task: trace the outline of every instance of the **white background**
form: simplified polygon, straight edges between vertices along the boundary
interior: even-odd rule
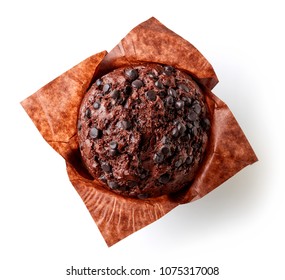
[[[177,276],[172,279],[285,279],[284,260],[285,249],[284,234],[285,193],[284,174],[284,82],[285,78],[284,9],[281,1],[274,0],[268,1],[178,1],[107,1],[53,1],[12,1],[1,1],[0,8],[0,84],[1,94],[0,213],[0,279],[103,279],[107,277],[73,277],[65,275],[67,268],[89,266],[94,268],[119,267],[156,269],[157,273],[147,277],[131,277],[135,279],[169,279],[169,277],[157,275],[161,266],[219,266],[220,276]],[[214,67],[221,83],[214,88],[214,93],[229,105],[256,152],[259,162],[245,169],[201,200],[176,208],[164,217],[113,246],[108,248],[94,222],[67,177],[64,160],[44,141],[19,103],[48,82],[92,54],[105,50],[109,51],[134,27],[151,16],[155,17],[168,27],[195,45],[206,57]],[[118,276],[111,279],[123,279]]]

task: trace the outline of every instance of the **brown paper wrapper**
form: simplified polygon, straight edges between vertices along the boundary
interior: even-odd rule
[[[65,159],[69,178],[75,188],[82,199],[102,234],[108,246],[112,245],[138,230],[155,221],[180,204],[190,202],[202,197],[217,187],[246,166],[255,162],[257,158],[247,139],[227,105],[214,95],[211,91],[218,81],[212,66],[194,46],[167,28],[153,17],[132,29],[110,53],[102,52],[91,56],[46,85],[21,103],[24,108],[46,141]],[[123,66],[142,63],[143,62],[153,62],[172,65],[190,74],[203,88],[210,111],[212,124],[210,142],[202,165],[194,181],[185,189],[175,194],[142,200],[123,197],[104,189],[99,182],[91,177],[85,169],[81,161],[77,140],[77,117],[81,101],[93,81],[102,75],[116,68]]]

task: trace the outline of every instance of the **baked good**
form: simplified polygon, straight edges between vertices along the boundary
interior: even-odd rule
[[[257,161],[256,155],[234,116],[226,104],[211,92],[218,80],[213,68],[203,55],[189,42],[166,27],[153,17],[132,29],[109,53],[105,51],[93,55],[87,58],[55,79],[21,102],[21,104],[47,143],[65,160],[67,173],[71,183],[83,201],[109,247],[138,230],[154,222],[168,213],[179,205],[192,202],[203,197],[247,166]],[[95,175],[93,180],[82,163],[76,130],[81,128],[87,133],[84,138],[83,130],[78,132],[80,143],[86,166],[92,163],[85,155],[90,147],[88,135],[90,128],[86,127],[86,122],[92,126],[90,119],[96,113],[87,97],[83,102],[81,112],[79,112],[80,105],[86,93],[94,81],[99,78],[104,82],[102,76],[118,68],[128,65],[136,65],[142,62],[164,62],[164,64],[172,65],[190,74],[202,88],[209,110],[209,118],[206,114],[198,118],[203,128],[208,126],[207,118],[211,120],[210,136],[206,152],[193,181],[186,185],[184,189],[173,195],[164,195],[156,198],[140,199],[125,197],[103,188],[108,186],[97,178],[105,174],[105,180],[115,179],[120,187],[127,188],[123,186],[125,179],[112,177],[97,169],[89,171]],[[143,190],[146,184],[136,176],[134,181],[142,186],[141,190],[135,190],[121,193],[142,197],[146,197],[147,192]],[[102,85],[92,92],[98,96],[99,101],[105,106],[110,91],[106,93],[104,99],[99,96],[103,94]],[[169,185],[172,179],[178,180],[179,173],[174,170],[168,183],[157,187],[163,187],[165,192],[172,191]],[[187,128],[182,137],[191,133],[194,122],[183,117],[183,123]],[[191,88],[187,94],[177,88],[178,97],[190,97],[195,91]],[[180,178],[181,184],[191,179],[189,169],[184,172],[188,177]],[[174,117],[169,122],[169,128],[165,131],[169,133],[175,128]],[[170,141],[183,148],[181,140],[172,138],[170,133]],[[192,100],[184,109],[185,115],[189,114],[193,104]],[[172,110],[176,117],[181,119],[181,115],[168,105],[164,107]],[[173,164],[168,157],[162,164]],[[188,147],[195,144],[189,136]],[[99,137],[107,137],[104,129]],[[90,107],[90,114],[82,115]],[[116,153],[120,149],[119,145],[112,152]],[[82,120],[77,127],[78,115]],[[187,87],[197,86],[187,82]],[[164,84],[165,90],[168,96],[168,87]],[[98,147],[97,139],[92,145]],[[188,148],[183,156],[192,150]],[[167,120],[168,115],[166,111],[164,120]],[[129,77],[127,84],[132,85]],[[97,113],[96,117],[101,123],[100,118]],[[155,85],[152,90],[158,91]],[[106,150],[111,148],[107,143]],[[196,88],[196,96],[200,90]],[[113,109],[121,105],[115,104]],[[95,166],[99,166],[96,158]],[[125,96],[123,91],[119,96]],[[93,124],[97,126],[96,118]],[[155,116],[156,110],[151,114]],[[134,93],[136,88],[131,88]],[[155,173],[152,169],[151,176]],[[158,98],[154,102],[160,102]],[[149,189],[149,195],[153,194]],[[179,73],[175,72],[178,78]],[[127,130],[131,132],[131,127]],[[156,148],[161,147],[157,144]]]
[[[88,171],[95,179],[99,179],[107,189],[129,197],[142,198],[154,197],[176,192],[192,181],[200,165],[207,146],[210,129],[210,122],[204,96],[197,83],[187,74],[180,70],[168,65],[152,64],[142,64],[117,69],[97,79],[88,91],[82,101],[78,118],[78,138],[82,159]]]

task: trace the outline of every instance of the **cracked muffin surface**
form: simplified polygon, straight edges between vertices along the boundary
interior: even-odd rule
[[[91,175],[102,182],[106,188],[116,193],[130,197],[141,198],[155,197],[165,194],[176,192],[192,181],[200,165],[208,143],[210,124],[207,107],[203,93],[195,81],[187,74],[171,66],[156,64],[144,64],[122,68],[118,68],[95,81],[86,94],[81,105],[78,118],[78,138],[82,158],[85,165]]]

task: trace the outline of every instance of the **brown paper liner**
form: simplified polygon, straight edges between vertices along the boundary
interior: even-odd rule
[[[255,162],[257,158],[243,132],[228,107],[210,91],[218,81],[214,71],[210,64],[194,46],[167,28],[154,18],[150,18],[133,29],[110,53],[102,52],[91,56],[57,78],[20,103],[24,108],[46,141],[65,159],[69,178],[75,188],[82,199],[102,234],[108,246],[112,245],[138,230],[155,221],[180,204],[190,202],[202,197],[217,187],[246,166]],[[210,111],[212,124],[210,142],[202,165],[194,181],[185,189],[175,194],[142,200],[123,197],[104,189],[98,181],[93,179],[85,169],[81,161],[77,140],[77,116],[81,101],[89,87],[96,78],[118,67],[135,64],[143,62],[153,62],[171,65],[190,73],[203,88]]]

